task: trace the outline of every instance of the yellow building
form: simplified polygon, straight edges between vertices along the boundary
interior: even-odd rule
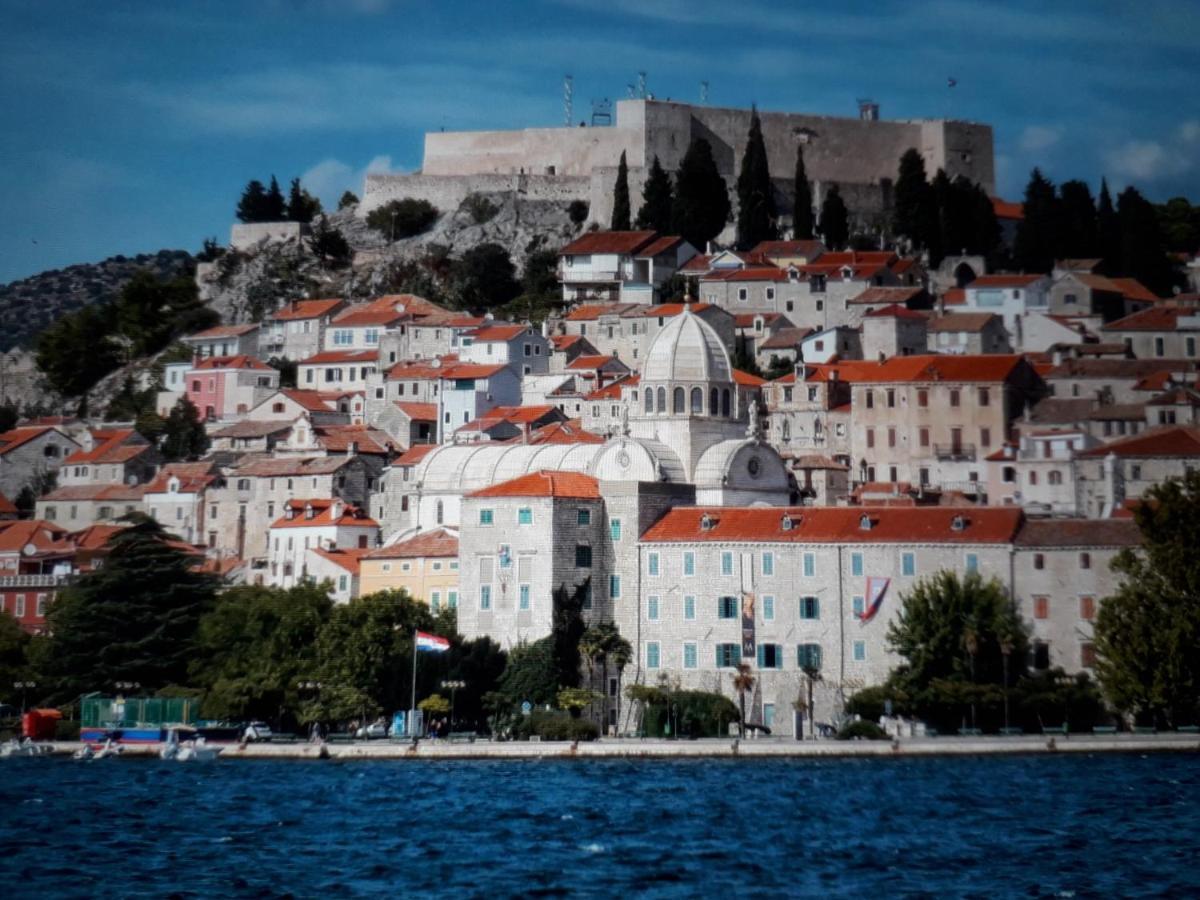
[[[381,591],[403,589],[413,597],[428,603],[434,611],[444,607],[457,608],[459,586],[458,537],[454,532],[439,528],[372,552],[361,559],[359,575],[361,596]]]

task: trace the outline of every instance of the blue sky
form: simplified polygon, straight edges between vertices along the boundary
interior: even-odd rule
[[[886,118],[953,117],[989,122],[995,127],[999,190],[1016,198],[1035,163],[1057,180],[1073,177],[1136,184],[1156,201],[1182,193],[1200,202],[1200,3],[1195,0],[1055,0],[932,0],[772,4],[755,0],[521,0],[507,3],[410,0],[241,0],[237,2],[123,2],[119,0],[0,0],[0,122],[0,282],[58,266],[168,247],[196,250],[209,234],[226,241],[238,192],[249,178],[304,176],[330,206],[347,186],[358,190],[364,172],[417,168],[425,130],[555,125],[562,121],[562,74],[574,75],[577,120],[592,98],[621,98],[642,69],[655,96],[698,101],[700,81],[708,80],[712,104],[853,115],[857,96],[877,99]]]

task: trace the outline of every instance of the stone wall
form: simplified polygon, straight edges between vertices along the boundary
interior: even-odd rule
[[[263,243],[278,243],[299,240],[305,228],[300,222],[234,223],[231,228],[230,247],[236,250],[246,250]]]
[[[591,179],[583,176],[559,176],[507,174],[475,174],[464,176],[416,173],[407,175],[385,174],[367,175],[363,198],[356,213],[363,218],[372,210],[394,200],[409,198],[426,200],[442,212],[455,211],[470,194],[513,194],[519,199],[568,203],[576,199],[587,200],[591,189]]]

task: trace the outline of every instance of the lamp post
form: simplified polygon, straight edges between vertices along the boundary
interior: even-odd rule
[[[1006,734],[1010,726],[1009,717],[1009,664],[1010,656],[1013,650],[1013,641],[1011,635],[1006,635],[1001,638],[1000,647],[1002,656],[1004,689],[1003,693],[1004,709],[1004,724]]]
[[[465,681],[459,680],[443,680],[441,683],[441,688],[450,690],[451,694],[450,715],[450,727],[453,731],[454,723],[455,692],[458,689],[467,687]]]
[[[298,692],[313,692],[319,697],[320,690],[323,686],[321,682],[313,680],[302,680],[297,683],[297,688]],[[315,720],[310,730],[319,735],[321,727],[319,721]],[[310,733],[310,740],[314,740],[312,732]]]
[[[26,691],[29,689],[36,689],[37,683],[33,681],[15,681],[14,688],[21,691],[21,708],[22,716],[26,711]]]

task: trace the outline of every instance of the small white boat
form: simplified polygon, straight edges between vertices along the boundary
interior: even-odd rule
[[[93,759],[95,755],[95,750],[91,744],[84,744],[84,746],[74,752],[72,758],[77,761],[89,761]]]
[[[181,743],[177,729],[170,729],[166,741],[160,751],[160,759],[182,762],[210,762],[216,759],[220,752],[220,748],[210,747],[202,736],[189,741]]]
[[[100,749],[94,753],[91,759],[96,760],[119,757],[124,750],[121,746],[113,742],[111,738],[108,738]]]
[[[24,757],[39,756],[49,754],[52,748],[48,746],[35,743],[32,739],[26,737],[20,740],[13,738],[0,745],[0,758]]]

